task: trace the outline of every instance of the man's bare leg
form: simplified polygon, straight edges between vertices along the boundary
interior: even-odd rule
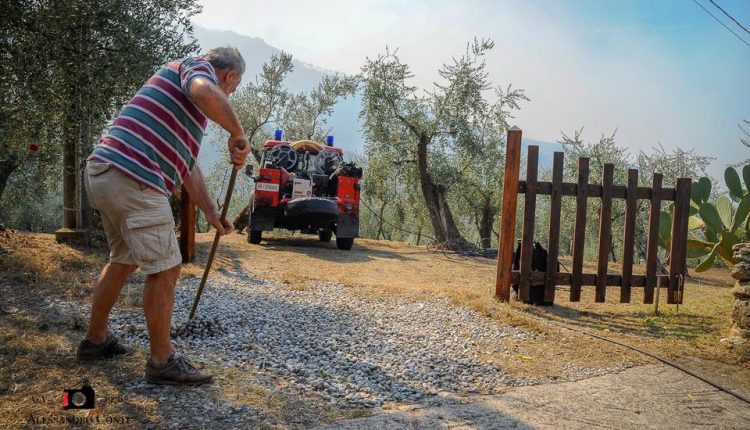
[[[109,262],[104,268],[98,278],[94,292],[92,302],[92,308],[89,326],[85,339],[92,343],[97,344],[104,342],[108,335],[108,320],[109,314],[120,293],[123,286],[132,272],[139,266],[120,264],[122,263]]]
[[[173,350],[170,336],[176,283],[181,270],[181,265],[177,265],[171,269],[147,276],[145,284],[143,305],[149,334],[151,355],[151,359],[154,364],[159,365],[166,363]]]

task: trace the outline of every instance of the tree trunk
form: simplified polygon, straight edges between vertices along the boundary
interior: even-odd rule
[[[380,240],[381,235],[385,236],[383,233],[383,229],[384,219],[383,221],[384,212],[386,204],[384,201],[381,205],[379,212],[378,223],[378,230],[376,236],[376,240]]]
[[[75,229],[77,220],[76,205],[76,200],[77,188],[76,190],[77,164],[76,150],[77,136],[74,127],[68,120],[63,128],[63,228]]]
[[[485,199],[484,205],[482,209],[481,218],[479,228],[480,244],[483,249],[488,249],[491,245],[492,229],[496,211],[492,207],[490,199]]]
[[[10,177],[15,171],[19,166],[19,161],[17,156],[13,155],[7,158],[0,161],[0,199],[1,199]]]
[[[87,108],[86,116],[81,125],[81,137],[79,142],[77,166],[77,185],[79,198],[78,203],[78,212],[77,227],[80,229],[89,229],[91,226],[91,215],[92,209],[85,189],[84,182],[86,159],[91,152],[93,148],[92,142],[93,138],[92,133],[92,121],[90,108]]]
[[[62,131],[63,153],[63,228],[76,229],[80,221],[79,212],[79,200],[80,196],[78,187],[79,167],[79,153],[80,149],[84,107],[82,103],[82,86],[83,82],[82,70],[85,59],[79,57],[64,66],[67,75],[66,95],[67,103],[65,115],[65,122]],[[78,52],[82,52],[83,46],[82,37],[83,31],[83,24],[71,28],[70,40],[74,40]]]
[[[569,241],[568,245],[568,255],[572,256],[573,254],[573,248],[575,232],[575,222],[572,222],[571,224]]]
[[[462,236],[456,225],[450,209],[445,195],[446,191],[444,186],[435,183],[428,171],[427,146],[429,142],[429,138],[425,135],[421,135],[419,141],[417,153],[418,156],[417,161],[420,179],[420,184],[431,221],[437,242],[444,243],[447,248],[455,250],[469,247],[470,245],[466,239]]]
[[[611,261],[615,263],[617,263],[617,257],[613,239],[610,239],[610,249]]]

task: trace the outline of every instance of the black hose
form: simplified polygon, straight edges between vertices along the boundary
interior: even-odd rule
[[[555,326],[566,329],[617,345],[640,353],[681,371],[701,381],[710,385],[719,390],[731,395],[740,400],[750,404],[750,399],[732,389],[710,380],[677,363],[655,354],[625,343],[583,330],[563,324],[555,322],[549,319],[535,316],[524,313],[524,316]]]
[[[377,218],[382,221],[386,224],[404,233],[410,234],[416,236],[422,236],[435,241],[436,239],[426,234],[421,234],[409,231],[399,227],[382,218],[368,205],[364,199],[360,198],[361,203]]]

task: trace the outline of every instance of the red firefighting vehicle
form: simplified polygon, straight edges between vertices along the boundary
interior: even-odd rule
[[[326,144],[305,140],[290,142],[281,140],[282,133],[278,129],[274,140],[269,140],[263,145],[259,172],[254,178],[254,189],[250,198],[248,230],[248,243],[255,244],[261,243],[263,231],[271,231],[275,228],[297,230],[309,234],[317,234],[321,241],[329,242],[335,233],[337,248],[345,250],[350,250],[359,231],[360,185],[363,170],[350,162],[344,162],[342,149],[333,145],[333,136],[328,136]]]

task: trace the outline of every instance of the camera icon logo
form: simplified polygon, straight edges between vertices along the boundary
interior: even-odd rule
[[[62,398],[62,406],[64,410],[77,409],[93,409],[95,406],[95,393],[92,387],[85,381],[80,389],[67,389],[63,391]]]

